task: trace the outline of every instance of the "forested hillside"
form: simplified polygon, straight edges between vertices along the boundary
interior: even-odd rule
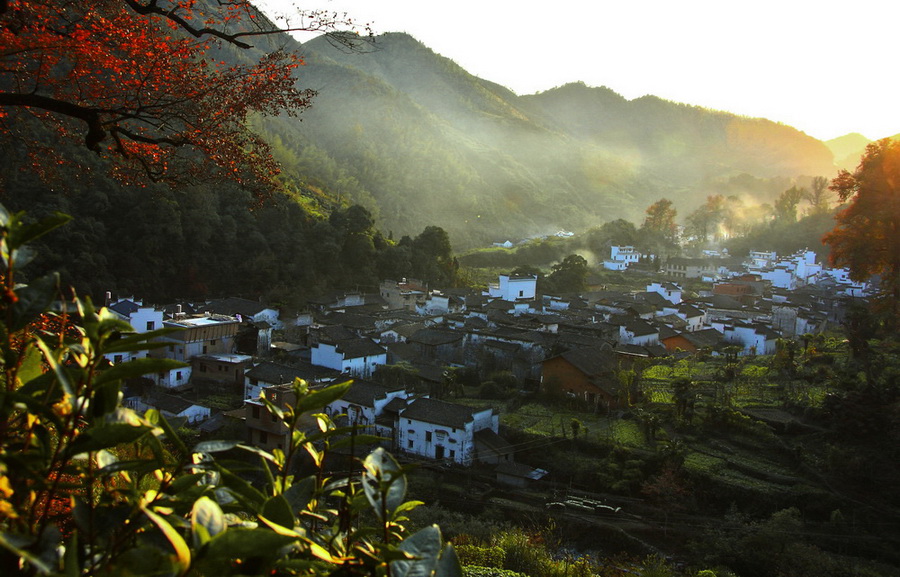
[[[711,193],[756,195],[758,190],[725,190],[737,179],[788,179],[800,176],[834,176],[833,155],[823,143],[786,125],[645,97],[630,102],[609,89],[573,84],[536,95],[519,96],[500,86],[473,76],[404,33],[376,37],[370,50],[361,54],[338,49],[323,39],[310,41],[300,48],[307,64],[298,72],[302,83],[318,91],[318,97],[300,124],[289,122],[268,123],[263,131],[277,141],[279,157],[293,176],[325,186],[372,209],[385,228],[405,235],[420,222],[432,222],[449,230],[456,246],[464,247],[504,237],[522,237],[565,229],[582,230],[619,217],[638,220],[648,200],[666,195],[689,211]],[[758,202],[771,202],[775,197],[758,198]]]
[[[100,295],[107,290],[134,292],[151,299],[232,294],[265,295],[277,303],[298,304],[311,295],[337,287],[371,290],[380,279],[412,275],[443,282],[453,277],[450,242],[457,251],[499,240],[552,233],[560,229],[583,231],[621,217],[639,223],[649,202],[666,195],[686,214],[712,193],[772,202],[798,175],[833,175],[832,155],[825,145],[787,126],[647,97],[629,102],[609,89],[573,84],[537,95],[519,96],[500,86],[475,77],[406,34],[386,34],[355,52],[321,38],[301,46],[286,35],[257,39],[253,50],[225,50],[215,55],[231,62],[252,61],[262,53],[283,47],[301,52],[306,64],[297,71],[300,87],[318,91],[311,108],[297,116],[253,117],[253,126],[270,143],[282,169],[278,193],[199,176],[172,186],[148,183],[133,187],[111,177],[108,161],[37,126],[21,129],[70,165],[58,166],[53,159],[24,151],[8,132],[2,140],[0,201],[12,211],[27,210],[36,217],[58,210],[76,216],[76,221],[41,250],[37,270],[58,270],[83,293]],[[423,256],[413,243],[427,229],[439,235],[439,251]],[[364,222],[348,229],[343,214],[353,205]],[[12,114],[3,120],[10,126],[18,120]]]

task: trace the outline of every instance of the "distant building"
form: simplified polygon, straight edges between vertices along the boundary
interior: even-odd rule
[[[536,293],[537,275],[499,275],[499,280],[498,284],[489,286],[486,296],[497,299],[513,302],[521,300],[534,300]]]
[[[611,246],[610,251],[610,258],[603,261],[603,267],[608,270],[626,270],[629,266],[638,262],[642,256],[640,252],[636,250],[634,246]]]
[[[235,318],[213,315],[188,317],[163,321],[165,327],[175,329],[175,331],[159,339],[168,346],[152,350],[151,355],[155,357],[169,358],[190,363],[194,356],[214,354],[232,354],[234,349],[234,342],[240,323]],[[187,384],[190,379],[192,368],[186,367],[155,374],[152,378],[157,385],[169,388],[177,388]]]
[[[475,434],[482,430],[488,429],[497,434],[499,426],[499,416],[495,414],[491,408],[479,409],[427,398],[418,398],[398,413],[397,438],[400,450],[405,453],[437,460],[448,460],[467,466],[472,464],[476,457],[476,447]]]
[[[381,296],[387,304],[390,310],[404,310],[415,311],[420,307],[424,305],[428,292],[427,284],[422,281],[415,279],[402,279],[401,281],[385,280],[380,284],[379,292]]]

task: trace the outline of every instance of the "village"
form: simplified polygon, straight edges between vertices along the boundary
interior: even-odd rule
[[[108,294],[107,308],[141,332],[170,328],[161,348],[108,358],[114,364],[149,355],[182,361],[186,366],[151,375],[147,387],[128,387],[123,404],[138,411],[154,407],[175,423],[210,434],[231,423],[230,431],[239,431],[243,441],[266,450],[283,449],[290,444],[289,430],[267,408],[264,399],[278,407],[296,402],[295,379],[302,379],[312,388],[353,380],[347,395],[329,404],[325,411],[338,422],[357,426],[384,439],[385,447],[399,456],[461,466],[479,463],[496,466],[497,478],[514,485],[547,472],[517,464],[513,448],[499,433],[499,408],[478,408],[452,402],[454,383],[460,369],[484,379],[499,372],[512,376],[522,392],[543,391],[578,400],[595,412],[616,411],[628,402],[617,372],[636,361],[729,353],[741,356],[774,354],[778,340],[807,338],[841,321],[848,298],[866,297],[868,285],[851,281],[846,270],[823,267],[810,250],[783,257],[771,252],[752,252],[742,259],[712,254],[697,259],[671,258],[646,282],[645,291],[624,292],[595,287],[581,295],[542,295],[537,292],[537,275],[500,275],[497,282],[481,292],[430,287],[414,279],[384,280],[377,295],[343,291],[314,300],[305,313],[287,319],[277,310],[248,299],[236,298],[153,307],[133,298],[114,299]],[[613,246],[602,268],[626,272],[643,257],[632,247]],[[215,406],[204,399],[232,398],[232,407]],[[686,281],[706,288],[690,295],[681,287]]]

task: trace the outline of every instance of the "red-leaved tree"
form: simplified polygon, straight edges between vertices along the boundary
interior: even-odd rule
[[[314,92],[297,88],[294,73],[303,60],[285,49],[254,53],[262,55],[246,64],[231,51],[250,48],[252,41],[284,31],[301,30],[321,31],[347,42],[352,41],[338,30],[353,24],[335,14],[299,13],[300,25],[278,28],[245,0],[0,0],[0,136],[12,137],[29,149],[34,167],[42,173],[69,160],[55,153],[59,146],[33,135],[30,118],[49,125],[63,137],[77,137],[88,149],[112,160],[112,172],[125,182],[179,181],[223,175],[245,184],[265,186],[278,171],[266,144],[247,127],[252,115],[296,114],[309,106]]]
[[[830,262],[837,266],[847,266],[853,280],[865,280],[874,275],[881,276],[881,293],[878,300],[887,315],[889,326],[897,327],[900,302],[900,141],[885,139],[869,144],[854,173],[843,170],[832,182],[830,189],[836,191],[845,206],[835,217],[837,226],[822,239],[831,247]]]

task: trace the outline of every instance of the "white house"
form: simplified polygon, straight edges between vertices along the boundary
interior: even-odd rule
[[[518,300],[534,300],[536,293],[537,275],[499,275],[499,280],[498,284],[489,286],[486,296],[493,298],[514,302]]]
[[[150,306],[144,306],[141,300],[121,299],[107,305],[107,309],[114,313],[121,319],[129,323],[137,333],[143,333],[163,328],[163,312]],[[111,353],[104,355],[111,363],[116,364],[150,356],[148,350],[117,353]]]
[[[348,390],[340,399],[331,402],[324,410],[341,424],[343,418],[347,424],[368,428],[372,433],[390,441],[385,447],[394,451],[397,447],[396,425],[398,412],[407,406],[407,400],[413,395],[401,387],[391,388],[377,383],[355,379]]]
[[[499,427],[499,416],[493,413],[493,409],[489,408],[482,410],[428,398],[419,398],[400,411],[396,427],[397,441],[399,450],[409,454],[437,460],[447,460],[467,466],[472,464],[476,456],[475,432],[488,429],[497,434]]]
[[[635,319],[619,326],[619,343],[624,344],[630,344],[642,346],[655,345],[659,344],[659,329],[650,324],[639,319]]]
[[[188,363],[194,357],[200,355],[234,352],[234,342],[240,323],[234,318],[215,315],[204,315],[163,321],[163,326],[178,330],[161,338],[169,346],[153,350],[150,355],[159,358],[169,358]],[[191,367],[186,367],[155,374],[151,377],[157,385],[169,388],[176,388],[186,384],[190,381]]]
[[[646,292],[656,292],[672,304],[677,305],[681,303],[683,291],[681,287],[674,283],[670,282],[653,282],[646,286]]]
[[[234,297],[210,301],[203,309],[214,314],[233,317],[243,322],[266,323],[274,329],[280,329],[284,326],[280,318],[280,314],[277,309],[263,305],[257,301]]]
[[[321,341],[311,346],[311,361],[313,365],[328,368],[362,378],[369,378],[377,366],[387,364],[387,351],[370,339],[364,338],[357,338],[333,342]]]
[[[638,262],[641,257],[641,253],[636,250],[633,246],[611,246],[610,253],[610,259],[604,260],[603,265],[606,270],[624,270],[630,265]]]
[[[150,408],[156,408],[168,419],[184,419],[187,424],[194,424],[206,420],[211,416],[211,408],[196,404],[181,397],[163,394],[151,399],[144,399],[134,398],[128,399],[124,402],[125,406],[139,412],[143,412]]]
[[[774,354],[776,350],[776,342],[780,335],[772,329],[760,324],[751,324],[736,322],[729,324],[722,322],[714,322],[713,327],[722,332],[724,340],[728,343],[739,345],[743,348],[742,355],[767,355]]]

